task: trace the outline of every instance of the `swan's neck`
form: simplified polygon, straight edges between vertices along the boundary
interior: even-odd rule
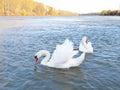
[[[82,61],[80,62],[82,63],[85,58],[86,53],[84,52],[80,55],[81,56],[77,58]]]
[[[84,61],[86,53],[84,52],[77,58],[76,58],[75,62],[76,66],[78,66]]]
[[[50,58],[50,54],[49,51],[45,50],[42,50],[38,52],[39,54],[38,53],[38,58],[42,57],[40,56],[45,56],[43,60],[41,61],[41,65],[47,65],[48,62]]]
[[[87,45],[88,41],[86,40],[87,41],[82,41],[82,45],[85,47]]]

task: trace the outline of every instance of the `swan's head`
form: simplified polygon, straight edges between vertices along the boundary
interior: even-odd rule
[[[38,59],[37,55],[35,55],[34,58],[34,62],[37,63]]]
[[[85,45],[86,44],[89,42],[87,37],[85,36],[83,36],[82,41]]]
[[[40,51],[36,53],[34,57],[34,62],[37,63],[38,59],[41,55],[41,52]]]
[[[38,59],[42,56],[46,56],[44,57],[49,58],[50,56],[50,55],[49,51],[45,50],[41,50],[37,52],[34,57],[34,62],[37,63]]]

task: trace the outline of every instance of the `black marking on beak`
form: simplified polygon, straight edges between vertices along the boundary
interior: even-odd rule
[[[34,58],[35,63],[37,63],[38,59],[37,55],[36,57],[35,55]]]

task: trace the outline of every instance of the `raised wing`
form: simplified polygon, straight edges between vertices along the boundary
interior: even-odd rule
[[[73,43],[67,39],[66,39],[64,43],[60,45],[57,45],[55,50],[54,51],[52,56],[50,60],[50,63],[54,64],[53,63],[56,65],[60,65],[65,63],[69,60],[73,58],[72,57],[76,54],[77,54],[77,51],[74,51],[73,48]]]

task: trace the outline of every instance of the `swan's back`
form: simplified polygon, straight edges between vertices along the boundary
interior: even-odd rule
[[[59,66],[64,64],[65,63],[69,61],[67,60],[70,60],[76,53],[77,55],[77,51],[74,51],[73,48],[73,43],[67,39],[66,39],[64,43],[60,45],[57,45],[55,50],[54,51],[52,56],[49,62],[49,65],[51,65],[51,64],[55,66],[55,65],[59,67]]]

